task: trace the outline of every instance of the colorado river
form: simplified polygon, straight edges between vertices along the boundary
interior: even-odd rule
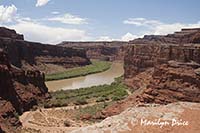
[[[88,87],[100,85],[107,84],[111,84],[114,80],[115,78],[120,76],[123,75],[124,71],[123,67],[123,63],[115,62],[113,62],[111,68],[108,70],[104,72],[93,74],[85,76],[74,78],[67,79],[54,81],[50,81],[46,82],[47,88],[48,86],[49,91],[66,90],[72,89],[76,89]]]

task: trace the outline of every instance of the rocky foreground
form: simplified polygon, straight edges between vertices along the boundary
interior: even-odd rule
[[[174,103],[166,105],[148,104],[139,105],[131,108],[127,109],[120,114],[115,116],[109,117],[99,123],[92,125],[88,126],[83,124],[82,125],[78,125],[71,120],[69,120],[65,114],[67,108],[47,109],[38,110],[33,112],[28,112],[21,116],[21,121],[23,121],[23,132],[40,133],[38,132],[47,133],[90,133],[139,133],[143,132],[154,133],[173,133],[177,132],[186,133],[198,133],[200,130],[199,123],[200,125],[200,113],[199,115],[200,107],[200,103],[178,102],[179,103]],[[63,122],[66,120],[74,126],[69,127]]]
[[[110,117],[107,118],[100,123],[90,126],[85,127],[72,131],[72,133],[84,133],[88,132],[95,133],[129,133],[142,133],[140,132],[149,133],[173,133],[177,132],[184,133],[198,133],[200,130],[200,113],[199,115],[200,108],[200,104],[198,103],[174,103],[172,104],[166,105],[164,106],[152,104],[146,105],[142,105],[145,107],[134,107],[126,109],[125,111],[118,115]]]

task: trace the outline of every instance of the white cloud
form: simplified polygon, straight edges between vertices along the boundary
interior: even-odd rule
[[[50,0],[37,0],[36,7],[38,7],[46,5]]]
[[[11,22],[15,16],[17,11],[17,8],[14,6],[16,5],[6,6],[1,5],[0,8],[0,23],[4,23]]]
[[[133,40],[137,38],[139,38],[139,36],[135,35],[132,34],[128,32],[129,33],[127,33],[121,37],[121,40],[124,41],[128,41]]]
[[[199,22],[195,24],[188,24],[178,23],[166,24],[164,23],[160,25],[155,26],[155,29],[152,28],[152,29],[151,33],[157,35],[164,35],[174,33],[175,31],[179,31],[184,28],[198,28],[200,27],[200,23]]]
[[[28,17],[23,17],[18,14],[16,14],[17,12],[17,8],[13,5],[7,7],[1,6],[0,7],[0,24],[1,22],[0,26],[4,26],[9,28],[14,29],[19,33],[23,34],[24,35],[26,40],[40,42],[45,43],[49,43],[54,44],[59,43],[66,40],[67,41],[75,41],[79,40],[82,41],[91,39],[88,35],[87,37],[86,31],[75,28],[71,28],[55,27],[48,26],[44,24],[41,24],[39,19],[37,20],[32,19]],[[13,24],[9,24],[6,22],[11,22],[11,21],[15,23]]]
[[[200,26],[200,22],[195,23],[191,24],[179,23],[164,23],[160,21],[156,20],[150,20],[143,18],[129,18],[128,20],[124,20],[123,23],[126,24],[134,25],[138,27],[140,26],[141,27],[146,27],[146,29],[147,30],[143,31],[143,35],[149,34],[160,35],[164,35],[168,34],[173,33],[176,31],[179,31],[184,28],[199,28]]]
[[[67,24],[73,24],[78,25],[83,24],[87,24],[86,18],[83,18],[69,14],[70,13],[67,13],[63,15],[59,15],[55,17],[50,18],[46,19],[50,21],[55,21]]]
[[[89,38],[84,30],[74,29],[67,29],[59,27],[51,27],[41,24],[35,22],[27,21],[21,20],[23,21],[19,21],[17,24],[9,26],[9,28],[15,29],[18,33],[24,34],[26,40],[32,41],[36,41],[44,43],[50,43],[54,44],[59,43],[65,40],[71,41],[80,40],[84,40]]]
[[[53,12],[50,13],[54,15],[56,15],[61,13],[57,11],[53,11]]]
[[[108,36],[101,36],[97,38],[96,41],[114,41],[116,39],[113,39]]]
[[[138,26],[150,26],[159,25],[162,23],[156,20],[148,20],[144,18],[129,18],[128,20],[124,20],[123,23],[126,24],[132,24]]]
[[[134,35],[128,32],[129,33],[127,33],[120,38],[115,39],[117,38],[112,38],[109,36],[101,36],[99,37],[95,40],[93,41],[129,41],[140,37],[141,36]]]

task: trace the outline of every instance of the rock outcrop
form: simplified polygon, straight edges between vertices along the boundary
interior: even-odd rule
[[[61,114],[68,112],[64,109],[58,109],[46,110],[30,112],[25,115],[34,116],[36,117],[29,117],[28,122],[34,121],[36,123],[46,122],[48,120],[52,123],[45,126],[38,125],[34,125],[34,126],[30,123],[25,123],[24,131],[35,133],[41,132],[42,133],[73,133],[142,133],[140,132],[149,133],[189,133],[199,133],[200,127],[199,128],[200,120],[200,103],[179,102],[177,103],[173,103],[168,105],[146,104],[142,106],[129,108],[122,112],[121,114],[109,117],[99,123],[97,123],[90,125],[85,125],[81,127],[77,125],[72,127],[68,127],[63,125],[59,125],[55,129],[54,124],[58,124],[52,120],[57,118],[57,121],[63,121],[61,118],[65,116]],[[60,117],[52,117],[57,113]],[[58,113],[62,111],[64,113]],[[51,115],[45,115],[49,113]],[[53,118],[48,119],[49,117]]]
[[[200,107],[200,103],[195,103],[182,102],[178,103],[173,103],[165,106],[152,104],[146,105],[142,105],[145,107],[134,107],[126,109],[125,111],[118,115],[107,118],[101,122],[93,125],[79,128],[72,131],[70,132],[73,133],[84,133],[88,132],[103,133],[142,133],[140,132],[149,133],[174,133],[178,132],[183,133],[198,133],[200,130],[199,123],[200,125],[200,113],[199,115]]]
[[[108,60],[110,61],[119,60],[123,61],[125,53],[125,47],[127,46],[128,42],[112,41],[114,42],[62,42],[59,46],[75,48],[78,48],[85,49],[87,54],[88,58],[93,59]]]
[[[124,67],[125,71],[125,78],[134,77],[136,74],[145,70],[148,68],[153,67],[160,64],[167,63],[167,61],[172,60],[184,62],[188,62],[193,61],[197,63],[200,63],[200,45],[196,44],[184,44],[180,45],[174,44],[132,44],[127,50],[124,61],[125,63]]]
[[[9,59],[12,65],[21,68],[25,70],[31,69],[35,70],[39,70],[45,72],[45,67],[52,65],[56,67],[57,66],[61,66],[64,68],[68,68],[87,65],[91,63],[89,59],[87,58],[85,50],[78,49],[72,48],[66,48],[53,45],[49,45],[45,44],[31,42],[25,41],[22,39],[18,39],[20,35],[16,34],[15,30],[11,30],[4,28],[0,28],[0,48],[7,52],[8,54]],[[7,34],[2,34],[5,33]]]
[[[15,30],[11,30],[4,27],[0,27],[0,37],[7,38],[15,39],[20,40],[24,40],[24,39],[23,35],[17,34]]]
[[[138,43],[136,38],[136,42],[132,41],[126,53],[125,58],[125,64],[124,66],[125,72],[124,76],[126,84],[135,90],[142,87],[140,83],[138,87],[134,78],[142,72],[144,72],[152,68],[152,72],[150,73],[145,72],[147,77],[151,77],[144,87],[143,84],[143,94],[138,95],[139,101],[146,103],[154,103],[165,104],[173,102],[181,101],[200,102],[200,78],[196,71],[198,71],[200,67],[200,45],[193,43],[195,37],[198,41],[198,36],[200,29],[184,29],[180,32],[173,34],[165,36],[149,36],[138,40],[143,40],[142,42],[143,44],[131,44],[134,43]],[[145,41],[149,43],[144,44]],[[184,44],[189,43],[191,44]]]
[[[151,78],[149,83],[146,88],[141,95],[138,96],[138,100],[142,103],[151,103],[166,104],[179,101],[200,102],[200,76],[198,73],[198,69],[196,68],[200,68],[200,65],[195,63],[183,63],[172,61],[171,62],[154,67],[154,71]]]
[[[38,71],[25,71],[18,68],[12,66],[9,61],[6,53],[4,53],[1,49],[0,52],[0,108],[0,124],[1,130],[2,130],[6,132],[15,132],[19,131],[18,128],[22,124],[19,122],[18,115],[19,115],[26,111],[30,109],[40,101],[41,101],[48,97],[48,90],[44,82],[44,74]]]

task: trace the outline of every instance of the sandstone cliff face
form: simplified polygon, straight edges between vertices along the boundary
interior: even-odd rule
[[[200,102],[200,79],[199,75],[200,71],[200,44],[169,44],[161,43],[163,44],[147,42],[149,44],[134,44],[132,41],[127,49],[124,61],[124,71],[125,69],[124,78],[124,83],[134,90],[133,94],[128,97],[122,101],[110,106],[100,113],[105,117],[113,115],[118,114],[123,111],[127,108],[133,106],[143,103],[153,103],[166,104],[179,101]],[[193,38],[196,36],[191,36],[189,37]],[[177,40],[174,42],[179,43]],[[176,34],[171,36],[175,36],[177,33]],[[190,31],[193,32],[193,30]]]
[[[24,40],[24,39],[23,35],[17,34],[15,30],[11,30],[4,27],[0,27],[0,37],[7,38],[15,39],[20,40]]]
[[[67,48],[56,46],[37,43],[25,41],[22,39],[17,39],[18,34],[14,34],[16,33],[15,31],[3,28],[0,28],[0,32],[2,35],[0,34],[0,48],[4,49],[8,54],[9,59],[12,65],[16,65],[15,66],[26,70],[31,69],[36,70],[40,70],[45,72],[47,72],[42,69],[42,66],[49,65],[54,65],[61,66],[65,68],[69,68],[78,66],[82,66],[90,64],[90,62],[86,55],[86,53],[84,50],[71,48]],[[2,33],[7,33],[5,35]]]
[[[125,48],[128,43],[129,42],[119,42],[115,41],[117,42],[64,42],[58,45],[60,46],[67,47],[78,48],[85,49],[87,54],[88,58],[93,59],[108,60],[110,61],[119,60],[123,61],[125,52]]]
[[[200,44],[195,44],[192,42],[198,43],[199,33],[200,29],[184,29],[180,32],[173,34],[165,36],[146,36],[142,39],[138,39],[143,43],[148,42],[145,44],[131,44],[134,43],[139,43],[137,39],[131,42],[125,56],[125,64],[124,66],[125,72],[124,76],[126,84],[135,90],[136,90],[142,87],[140,83],[138,86],[136,79],[137,75],[142,75],[139,73],[144,72],[148,78],[150,77],[146,83],[146,85],[143,85],[143,92],[137,96],[139,102],[146,103],[154,103],[165,104],[173,102],[180,101],[200,102],[200,78],[197,72],[200,67]],[[151,73],[147,73],[147,70],[152,68]],[[167,44],[172,43],[174,44]],[[184,44],[189,43],[191,44]]]
[[[38,71],[24,71],[20,69],[11,66],[8,59],[7,55],[1,50],[0,53],[0,108],[0,127],[6,132],[15,132],[19,131],[14,129],[18,127],[22,124],[18,121],[17,115],[22,113],[23,112],[28,110],[38,103],[38,101],[43,100],[48,96],[47,91],[48,93],[48,90],[44,82],[44,74],[43,74]]]
[[[151,103],[166,104],[179,101],[181,101],[200,102],[200,79],[199,70],[196,68],[200,68],[200,65],[195,63],[182,63],[173,61],[169,62],[170,63],[160,65],[155,67],[150,82],[147,86],[146,88],[141,95],[138,95],[138,100],[143,103]]]
[[[148,68],[153,67],[160,64],[165,63],[167,63],[167,61],[172,60],[184,62],[188,62],[193,61],[197,63],[200,63],[200,45],[196,44],[197,45],[193,44],[178,45],[172,44],[133,44],[133,45],[129,47],[126,53],[124,61],[125,63],[125,68],[124,66],[125,72],[125,78],[134,77],[136,74],[145,70]]]
[[[149,82],[146,82],[146,85],[143,85],[143,93],[138,95],[139,100],[140,102],[165,104],[173,102],[180,101],[200,102],[200,83],[199,85],[200,80],[199,76],[196,72],[200,66],[200,45],[196,44],[184,44],[180,45],[172,44],[134,44],[129,47],[128,51],[125,57],[125,64],[124,66],[125,72],[124,76],[126,84],[135,90],[142,87],[136,79],[137,75],[140,75],[141,72],[146,72],[146,76],[152,78],[148,78]],[[147,73],[146,71],[152,67],[152,73]]]
[[[125,77],[124,81],[126,85],[127,85],[133,90],[133,94],[132,94],[125,99],[112,105],[107,107],[106,109],[101,112],[99,117],[106,118],[106,117],[115,115],[120,113],[129,107],[133,107],[141,104],[148,103],[166,104],[180,101],[195,102],[200,102],[200,64],[196,62],[198,62],[200,58],[193,58],[192,53],[190,57],[192,59],[187,62],[185,59],[185,56],[187,57],[187,52],[181,56],[181,54],[176,54],[178,55],[173,57],[174,60],[166,61],[170,58],[165,58],[165,61],[160,62],[159,54],[152,55],[152,53],[147,53],[147,51],[143,53],[142,50],[144,51],[148,48],[142,48],[135,52],[140,54],[136,56],[130,51],[129,56],[125,56]],[[177,47],[176,51],[183,51],[182,47]],[[151,50],[151,45],[146,45],[146,47],[150,47]],[[196,50],[199,51],[199,47],[196,47]],[[187,51],[186,47],[184,50]],[[141,46],[145,46],[144,44]]]

